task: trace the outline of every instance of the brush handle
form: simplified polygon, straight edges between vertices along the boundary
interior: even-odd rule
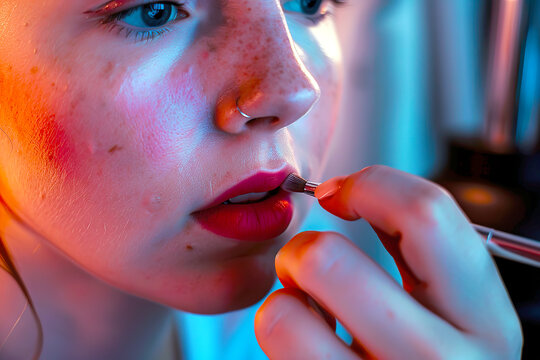
[[[477,232],[484,237],[488,249],[491,254],[508,259],[540,268],[540,242],[534,240],[500,231],[479,225],[475,224],[472,224]]]

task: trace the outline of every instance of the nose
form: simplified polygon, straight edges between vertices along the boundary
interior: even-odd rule
[[[305,115],[320,98],[320,88],[313,76],[307,69],[297,52],[278,2],[264,2],[277,4],[277,9],[264,9],[264,18],[249,19],[245,17],[237,21],[243,23],[237,27],[246,27],[245,31],[237,31],[233,40],[237,45],[236,63],[232,68],[228,84],[216,103],[215,120],[216,127],[229,134],[239,134],[247,131],[260,130],[275,131],[291,124]],[[244,50],[237,44],[243,44]]]

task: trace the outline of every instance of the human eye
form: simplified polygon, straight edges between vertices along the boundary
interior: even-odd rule
[[[302,15],[305,19],[309,20],[315,24],[317,24],[326,17],[332,15],[335,6],[339,6],[345,3],[345,0],[282,0],[282,6],[285,12],[295,14]]]
[[[188,18],[189,14],[185,9],[183,4],[167,1],[161,1],[159,2],[152,2],[132,7],[131,8],[102,16],[98,23],[104,26],[110,31],[117,29],[117,34],[124,33],[127,38],[132,37],[137,41],[149,41],[171,30],[167,25]],[[98,13],[106,12],[106,9],[93,12]],[[109,6],[109,9],[114,9],[114,6]]]

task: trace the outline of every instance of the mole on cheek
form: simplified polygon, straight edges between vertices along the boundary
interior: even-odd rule
[[[115,145],[109,149],[108,152],[112,154],[113,153],[116,151],[120,150],[123,148],[117,145]]]
[[[188,244],[187,246],[186,244],[186,250],[191,251],[194,249],[193,246]]]
[[[211,43],[207,43],[207,48],[208,52],[215,52],[217,50],[217,46],[215,44]]]
[[[36,74],[38,72],[38,68],[39,67],[35,66],[31,68],[30,71],[31,74]]]

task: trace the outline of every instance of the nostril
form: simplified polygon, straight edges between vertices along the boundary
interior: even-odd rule
[[[259,126],[268,125],[274,125],[278,123],[279,121],[279,117],[273,116],[269,117],[260,117],[249,120],[246,124],[249,127]]]

